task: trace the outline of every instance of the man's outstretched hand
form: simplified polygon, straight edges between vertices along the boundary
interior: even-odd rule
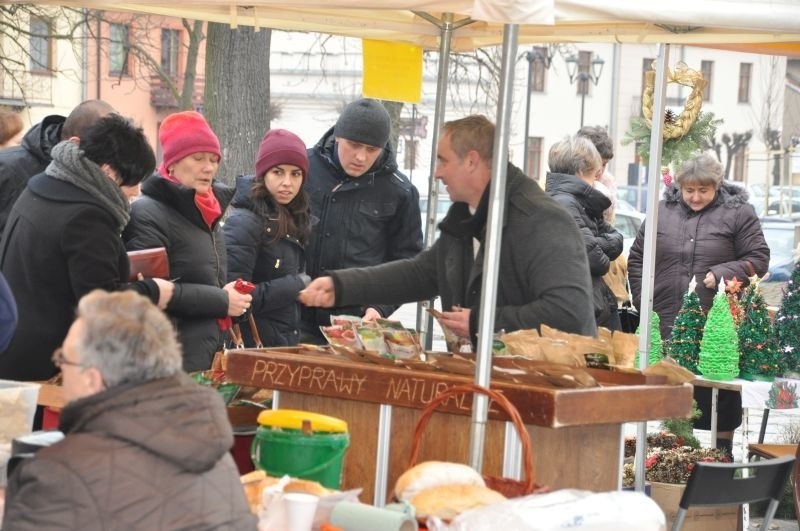
[[[311,307],[318,307],[329,308],[334,306],[335,300],[335,295],[333,279],[329,276],[323,276],[312,280],[305,289],[299,292],[298,299],[302,304]]]

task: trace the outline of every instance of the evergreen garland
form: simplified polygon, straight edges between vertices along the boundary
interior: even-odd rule
[[[760,289],[758,277],[752,277],[748,286],[744,290],[741,302],[743,318],[738,330],[740,357],[739,369],[743,377],[751,377],[758,375],[773,378],[783,373],[783,360],[779,350],[772,323],[770,319],[766,303]]]
[[[783,364],[786,369],[793,372],[798,372],[800,365],[798,358],[800,351],[800,261],[795,267],[789,280],[784,288],[784,298],[775,319],[775,328],[779,349],[783,360]]]
[[[704,142],[714,136],[718,126],[722,124],[723,120],[715,118],[712,112],[701,112],[697,119],[686,134],[682,137],[664,140],[662,150],[662,166],[667,166],[671,164],[675,167],[679,167],[681,163],[694,157],[703,148]],[[631,118],[629,126],[621,143],[625,146],[635,141],[637,153],[646,165],[649,159],[650,147],[651,125],[646,119],[640,116]]]
[[[667,348],[668,354],[680,365],[696,374],[699,373],[698,366],[700,347],[706,318],[701,306],[699,298],[694,289],[695,283],[693,278],[693,282],[683,299],[682,306],[674,322]]]
[[[729,380],[735,378],[739,372],[738,338],[728,302],[724,290],[724,279],[720,283],[720,291],[715,295],[712,307],[709,311],[701,343],[700,358],[698,368],[705,377],[716,380]]]

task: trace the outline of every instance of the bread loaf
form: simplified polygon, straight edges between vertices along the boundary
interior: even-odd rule
[[[426,461],[406,470],[398,479],[395,485],[395,496],[400,501],[409,501],[422,491],[428,489],[442,485],[471,485],[484,487],[485,483],[480,474],[472,468],[464,464],[436,461]]]
[[[453,485],[443,485],[427,489],[420,492],[409,501],[415,508],[417,518],[426,518],[430,516],[435,516],[447,521],[451,520],[466,510],[500,502],[506,499],[502,494],[483,486],[473,485],[457,484]]]
[[[262,470],[256,470],[241,476],[240,480],[243,486],[248,503],[252,512],[257,514],[261,503],[263,490],[269,486],[276,483],[280,480],[269,476]]]
[[[311,494],[320,497],[326,496],[332,492],[316,481],[314,481],[299,479],[293,479],[284,486],[283,492],[286,493],[294,492]]]

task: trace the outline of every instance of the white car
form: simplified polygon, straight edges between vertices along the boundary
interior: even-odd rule
[[[642,222],[645,218],[645,215],[635,210],[631,211],[617,209],[614,224],[615,228],[621,232],[623,236],[623,255],[627,256],[630,248],[635,239],[637,233]]]

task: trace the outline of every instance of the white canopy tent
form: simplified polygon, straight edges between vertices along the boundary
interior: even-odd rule
[[[800,56],[800,2],[793,0],[674,0],[668,3],[652,0],[395,0],[249,0],[245,6],[229,0],[196,0],[189,5],[153,0],[134,2],[106,0],[62,0],[59,5],[107,10],[132,11],[283,30],[310,31],[415,44],[440,51],[439,85],[433,132],[436,139],[443,119],[447,72],[446,59],[450,50],[466,50],[503,43],[502,84],[497,113],[497,126],[484,269],[485,279],[482,295],[476,383],[485,386],[490,382],[491,348],[495,306],[505,174],[508,138],[513,80],[513,62],[519,43],[568,42],[611,42],[660,43],[653,116],[663,116],[669,44],[722,45],[749,52]],[[649,182],[645,246],[643,290],[640,349],[646,361],[649,344],[649,316],[651,311],[655,229],[658,211],[657,178]],[[481,469],[488,404],[486,397],[475,396],[470,452],[472,466]],[[660,174],[661,120],[655,122],[651,136],[650,175]],[[644,463],[645,424],[641,423],[637,448],[640,465]],[[637,466],[636,488],[643,489],[644,467]],[[386,499],[380,482],[376,477],[376,500]],[[48,4],[54,2],[14,0],[10,3]],[[377,476],[385,474],[379,450]],[[429,219],[435,208],[435,194],[429,203]],[[507,469],[519,468],[507,459]],[[383,441],[383,451],[388,451],[388,441]]]

